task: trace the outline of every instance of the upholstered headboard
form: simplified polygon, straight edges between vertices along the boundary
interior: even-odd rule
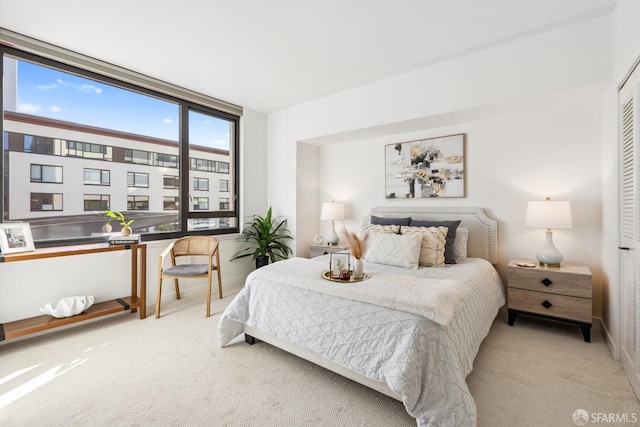
[[[371,209],[370,214],[363,218],[362,225],[369,225],[371,215],[379,217],[410,217],[416,220],[461,220],[460,226],[465,226],[469,228],[469,237],[467,247],[468,257],[484,258],[493,264],[497,264],[497,221],[488,217],[482,208],[471,207],[376,207]]]

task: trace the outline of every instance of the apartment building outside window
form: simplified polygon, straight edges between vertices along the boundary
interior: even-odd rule
[[[93,185],[110,186],[110,170],[96,169],[90,169],[84,168],[84,185]]]
[[[91,211],[102,211],[110,209],[110,195],[88,194],[84,194],[84,211],[88,212]]]
[[[220,183],[219,188],[220,191],[223,192],[229,192],[229,181],[227,180],[220,180],[219,183]]]
[[[194,190],[201,191],[209,191],[209,180],[205,178],[194,178],[193,181],[193,186]]]
[[[63,171],[62,166],[43,165],[33,164],[31,166],[31,182],[54,183],[63,183]]]
[[[127,185],[130,187],[134,187],[149,188],[149,174],[145,173],[127,172]]]
[[[149,211],[149,196],[127,196],[127,210],[133,211],[140,210]]]
[[[45,211],[63,211],[63,194],[59,193],[30,193],[31,209],[32,212]]]
[[[177,176],[170,176],[164,175],[163,178],[163,188],[166,189],[179,189],[179,177]]]
[[[56,243],[60,238],[60,230],[49,232],[52,216],[71,217],[74,224],[64,241],[93,239],[92,234],[100,231],[102,225],[95,211],[112,210],[129,211],[135,232],[151,234],[145,239],[174,238],[193,232],[211,234],[239,232],[239,208],[233,200],[238,200],[239,144],[239,119],[242,109],[202,95],[192,97],[190,92],[136,75],[121,81],[79,68],[83,61],[74,62],[73,55],[61,56],[58,62],[19,50],[19,43],[14,47],[0,45],[3,72],[3,118],[0,123],[3,140],[0,162],[0,185],[1,221],[30,221],[35,242]],[[215,181],[224,182],[219,189],[233,194],[233,198],[220,199],[215,189]],[[48,58],[56,58],[56,49],[48,50],[46,43],[38,46],[46,51]],[[194,203],[189,197],[192,190],[200,192]],[[49,191],[50,184],[56,184],[55,191]],[[136,78],[145,83],[136,86]]]

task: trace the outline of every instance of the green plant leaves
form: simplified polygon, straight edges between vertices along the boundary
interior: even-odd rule
[[[251,256],[255,259],[259,256],[269,256],[272,263],[279,259],[286,259],[293,251],[284,243],[288,239],[294,239],[286,228],[286,224],[287,220],[280,217],[272,218],[272,208],[270,207],[265,217],[257,215],[253,215],[250,221],[245,224],[242,240],[250,245],[249,247],[241,250],[234,255],[231,260],[244,257]]]

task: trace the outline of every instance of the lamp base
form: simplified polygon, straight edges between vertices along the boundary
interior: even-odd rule
[[[561,266],[560,263],[548,263],[540,261],[539,264],[541,267],[552,268],[558,268]]]
[[[336,246],[339,242],[339,237],[336,232],[335,229],[334,222],[332,219],[331,224],[331,230],[330,234],[326,237],[326,241],[329,246]]]
[[[551,230],[546,230],[546,237],[544,245],[536,255],[536,258],[539,262],[541,266],[554,268],[558,268],[563,260],[562,254],[556,249],[553,243]]]

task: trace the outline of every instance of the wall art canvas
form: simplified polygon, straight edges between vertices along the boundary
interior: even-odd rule
[[[385,199],[465,197],[464,148],[464,134],[446,136],[385,145]]]

